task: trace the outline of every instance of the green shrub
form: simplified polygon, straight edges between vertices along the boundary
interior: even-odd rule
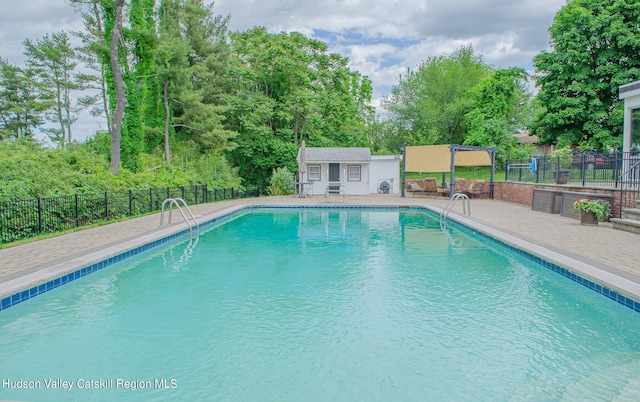
[[[272,175],[270,179],[270,185],[268,188],[268,193],[272,196],[293,194],[295,189],[294,180],[294,174],[289,171],[287,167],[281,167],[273,170]]]
[[[190,186],[198,184],[207,184],[209,189],[228,188],[243,190],[241,179],[238,175],[237,168],[233,168],[220,152],[201,153],[188,147],[177,147],[172,164],[167,163],[162,155],[142,154],[139,161],[139,171],[135,173],[122,167],[116,177],[109,172],[108,150],[109,138],[102,133],[91,138],[84,144],[74,144],[64,149],[55,149],[47,148],[34,141],[0,141],[0,200],[11,200],[74,194],[99,194],[108,191],[142,190],[142,189]]]

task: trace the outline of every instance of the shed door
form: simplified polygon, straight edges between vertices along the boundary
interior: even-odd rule
[[[331,182],[340,182],[340,164],[338,163],[330,163],[329,166],[329,170],[328,181]],[[337,191],[339,190],[339,186],[330,186],[329,190],[332,191]]]

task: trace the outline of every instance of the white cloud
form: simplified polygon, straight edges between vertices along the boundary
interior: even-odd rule
[[[548,29],[556,12],[565,4],[565,0],[323,0],[215,0],[214,12],[230,16],[230,29],[236,31],[264,25],[270,32],[298,32],[327,43],[331,52],[336,52],[350,59],[350,66],[370,78],[374,85],[374,104],[378,104],[407,69],[414,69],[429,57],[448,54],[464,45],[472,44],[476,53],[481,54],[487,63],[499,68],[517,66],[532,70],[532,57],[549,46]],[[0,57],[7,58],[14,63],[22,63],[23,39],[38,39],[45,34],[65,29],[82,30],[82,20],[65,0],[29,0],[14,3],[0,14]]]

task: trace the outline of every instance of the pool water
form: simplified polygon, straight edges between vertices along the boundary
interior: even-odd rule
[[[640,321],[638,313],[536,264],[481,240],[465,229],[453,226],[446,235],[433,215],[420,210],[280,209],[253,210],[216,225],[194,241],[178,241],[136,256],[1,312],[0,317],[0,399],[27,400],[90,400],[373,401],[472,400],[476,401],[539,400],[637,400],[640,396]]]

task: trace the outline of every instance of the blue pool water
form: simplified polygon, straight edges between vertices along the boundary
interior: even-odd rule
[[[224,400],[235,401],[472,400],[476,401],[525,400],[637,400],[640,396],[640,322],[638,313],[532,262],[486,242],[465,229],[453,227],[447,236],[431,214],[416,210],[285,209],[281,210],[255,210],[218,224],[194,241],[176,241],[136,256],[0,312],[0,400]],[[70,385],[70,390],[50,387]]]

